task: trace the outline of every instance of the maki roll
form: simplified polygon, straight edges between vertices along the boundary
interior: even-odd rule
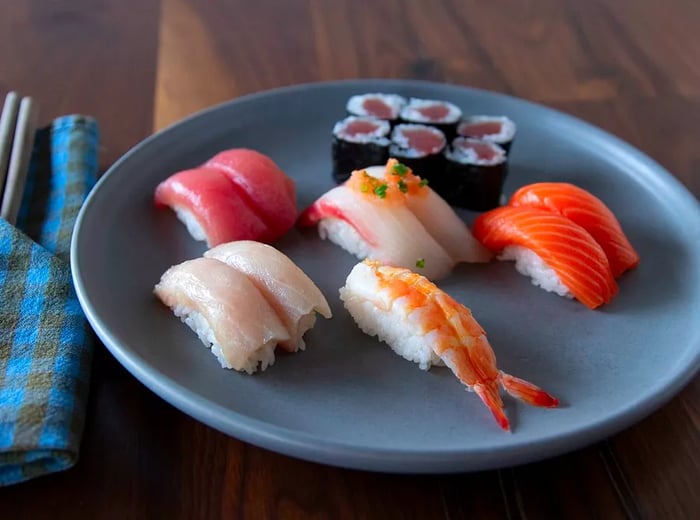
[[[390,126],[388,122],[370,117],[363,117],[349,116],[335,124],[333,131],[332,149],[333,175],[334,180],[339,183],[348,179],[352,171],[360,169],[372,164],[385,164],[388,159]]]
[[[503,185],[507,172],[507,157],[504,149],[498,145],[492,142],[462,137],[454,139],[451,147],[445,151],[445,169],[444,174],[438,182],[433,184],[433,188],[453,205],[476,211],[483,211],[492,209],[499,206]]]
[[[406,99],[396,94],[369,93],[365,94],[352,96],[348,101],[346,107],[348,114],[352,116],[371,117],[388,121],[393,124],[398,122],[400,111],[406,104]]]
[[[439,129],[445,134],[448,139],[455,137],[458,124],[462,116],[462,112],[460,108],[453,104],[445,101],[411,98],[406,106],[401,110],[400,117],[403,123],[408,123],[423,124],[433,126]]]
[[[508,155],[517,130],[514,122],[505,116],[492,116],[478,115],[465,118],[457,128],[457,134],[460,136],[483,140],[495,143],[502,147]]]
[[[391,136],[391,144],[389,150],[389,155],[410,168],[419,175],[431,183],[440,176],[444,167],[443,151],[446,147],[447,141],[444,134],[438,129],[430,126],[418,124],[401,124],[394,127]]]

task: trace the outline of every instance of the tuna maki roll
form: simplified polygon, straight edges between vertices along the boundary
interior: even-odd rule
[[[395,158],[410,168],[417,174],[431,183],[442,174],[444,167],[444,161],[443,152],[447,143],[445,136],[439,129],[429,126],[417,124],[401,124],[394,127],[391,136],[391,144],[389,150],[389,156]]]
[[[500,146],[492,142],[463,137],[459,137],[454,139],[450,148],[445,151],[445,173],[437,183],[431,183],[432,187],[453,205],[476,211],[486,211],[499,206],[503,186],[507,173],[507,156],[505,150]]]
[[[462,110],[455,105],[446,101],[411,98],[406,106],[401,110],[400,117],[403,123],[408,123],[423,124],[433,126],[441,130],[449,140],[456,135],[457,126],[462,116]]]
[[[333,177],[336,182],[341,183],[348,179],[354,170],[365,168],[369,165],[385,164],[389,157],[389,139],[390,127],[389,122],[370,117],[363,117],[349,116],[335,124],[333,131],[332,147]]]
[[[514,122],[508,118],[503,116],[492,116],[478,115],[465,118],[459,125],[456,132],[460,136],[484,140],[495,143],[502,147],[508,155],[516,133],[516,126]]]
[[[394,94],[372,93],[365,94],[352,96],[348,101],[346,107],[348,114],[353,116],[370,117],[388,121],[393,124],[398,122],[400,111],[406,104],[406,99],[401,96]]]

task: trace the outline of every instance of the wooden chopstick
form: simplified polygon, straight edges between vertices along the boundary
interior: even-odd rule
[[[36,104],[31,97],[23,97],[20,103],[9,162],[0,211],[0,215],[11,224],[15,224],[19,211],[24,191],[34,140],[37,122],[38,112]]]
[[[7,94],[0,119],[0,193],[4,192],[4,188],[8,164],[13,141],[20,99],[16,92],[11,92]]]

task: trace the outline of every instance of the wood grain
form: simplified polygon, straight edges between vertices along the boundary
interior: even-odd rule
[[[40,125],[48,124],[52,118],[69,113],[83,113],[95,116],[102,123],[103,147],[100,161],[104,168],[151,132],[153,106],[154,72],[157,53],[158,1],[78,0],[67,2],[24,1],[0,0],[0,94],[13,90],[36,99],[41,108]]]
[[[13,88],[40,101],[44,120],[70,111],[97,115],[104,133],[103,165],[109,164],[142,137],[202,108],[259,90],[301,82],[362,77],[420,78],[488,88],[537,101],[588,120],[637,146],[667,168],[696,195],[700,194],[700,36],[700,3],[694,0],[656,2],[649,0],[502,0],[494,3],[471,0],[378,0],[372,3],[349,0],[76,0],[72,3],[0,0],[0,96]],[[681,393],[653,415],[605,442],[536,464],[473,474],[433,476],[400,476],[336,469],[274,454],[223,435],[187,417],[144,388],[102,349],[97,349],[85,435],[79,464],[69,471],[0,490],[0,517],[5,518],[594,518],[693,518],[700,509],[700,494],[695,492],[700,474],[700,379],[694,379]]]

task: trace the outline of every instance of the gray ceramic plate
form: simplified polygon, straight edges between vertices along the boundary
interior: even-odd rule
[[[581,121],[543,107],[506,96],[448,85],[398,81],[354,81],[297,86],[245,97],[199,113],[147,139],[119,160],[95,187],[79,216],[72,246],[72,269],[80,301],[95,331],[117,359],[144,384],[180,410],[213,427],[250,443],[300,458],[347,467],[396,472],[446,472],[479,470],[528,462],[568,451],[611,435],[647,415],[673,396],[695,374],[700,357],[700,213],[696,199],[654,161],[616,138]],[[205,247],[192,241],[171,212],[155,210],[151,201],[155,186],[173,172],[197,165],[225,147],[251,147],[270,155],[297,183],[300,209],[333,186],[330,175],[330,129],[344,114],[345,100],[352,94],[373,91],[396,92],[403,95],[450,100],[469,113],[506,114],[517,122],[520,130],[512,151],[512,165],[505,192],[509,195],[520,185],[537,181],[570,181],[600,196],[615,212],[642,259],[640,267],[620,278],[620,295],[598,312],[535,288],[508,263],[460,266],[440,286],[469,307],[488,333],[502,369],[543,386],[563,401],[561,409],[543,411],[505,397],[513,433],[501,432],[482,403],[442,367],[423,372],[359,330],[339,302],[338,291],[356,260],[330,243],[321,241],[313,230],[292,230],[276,245],[304,269],[328,297],[335,317],[320,321],[308,335],[306,352],[279,356],[274,366],[254,376],[224,370],[191,332],[152,296],[152,288],[168,266],[202,254]]]

